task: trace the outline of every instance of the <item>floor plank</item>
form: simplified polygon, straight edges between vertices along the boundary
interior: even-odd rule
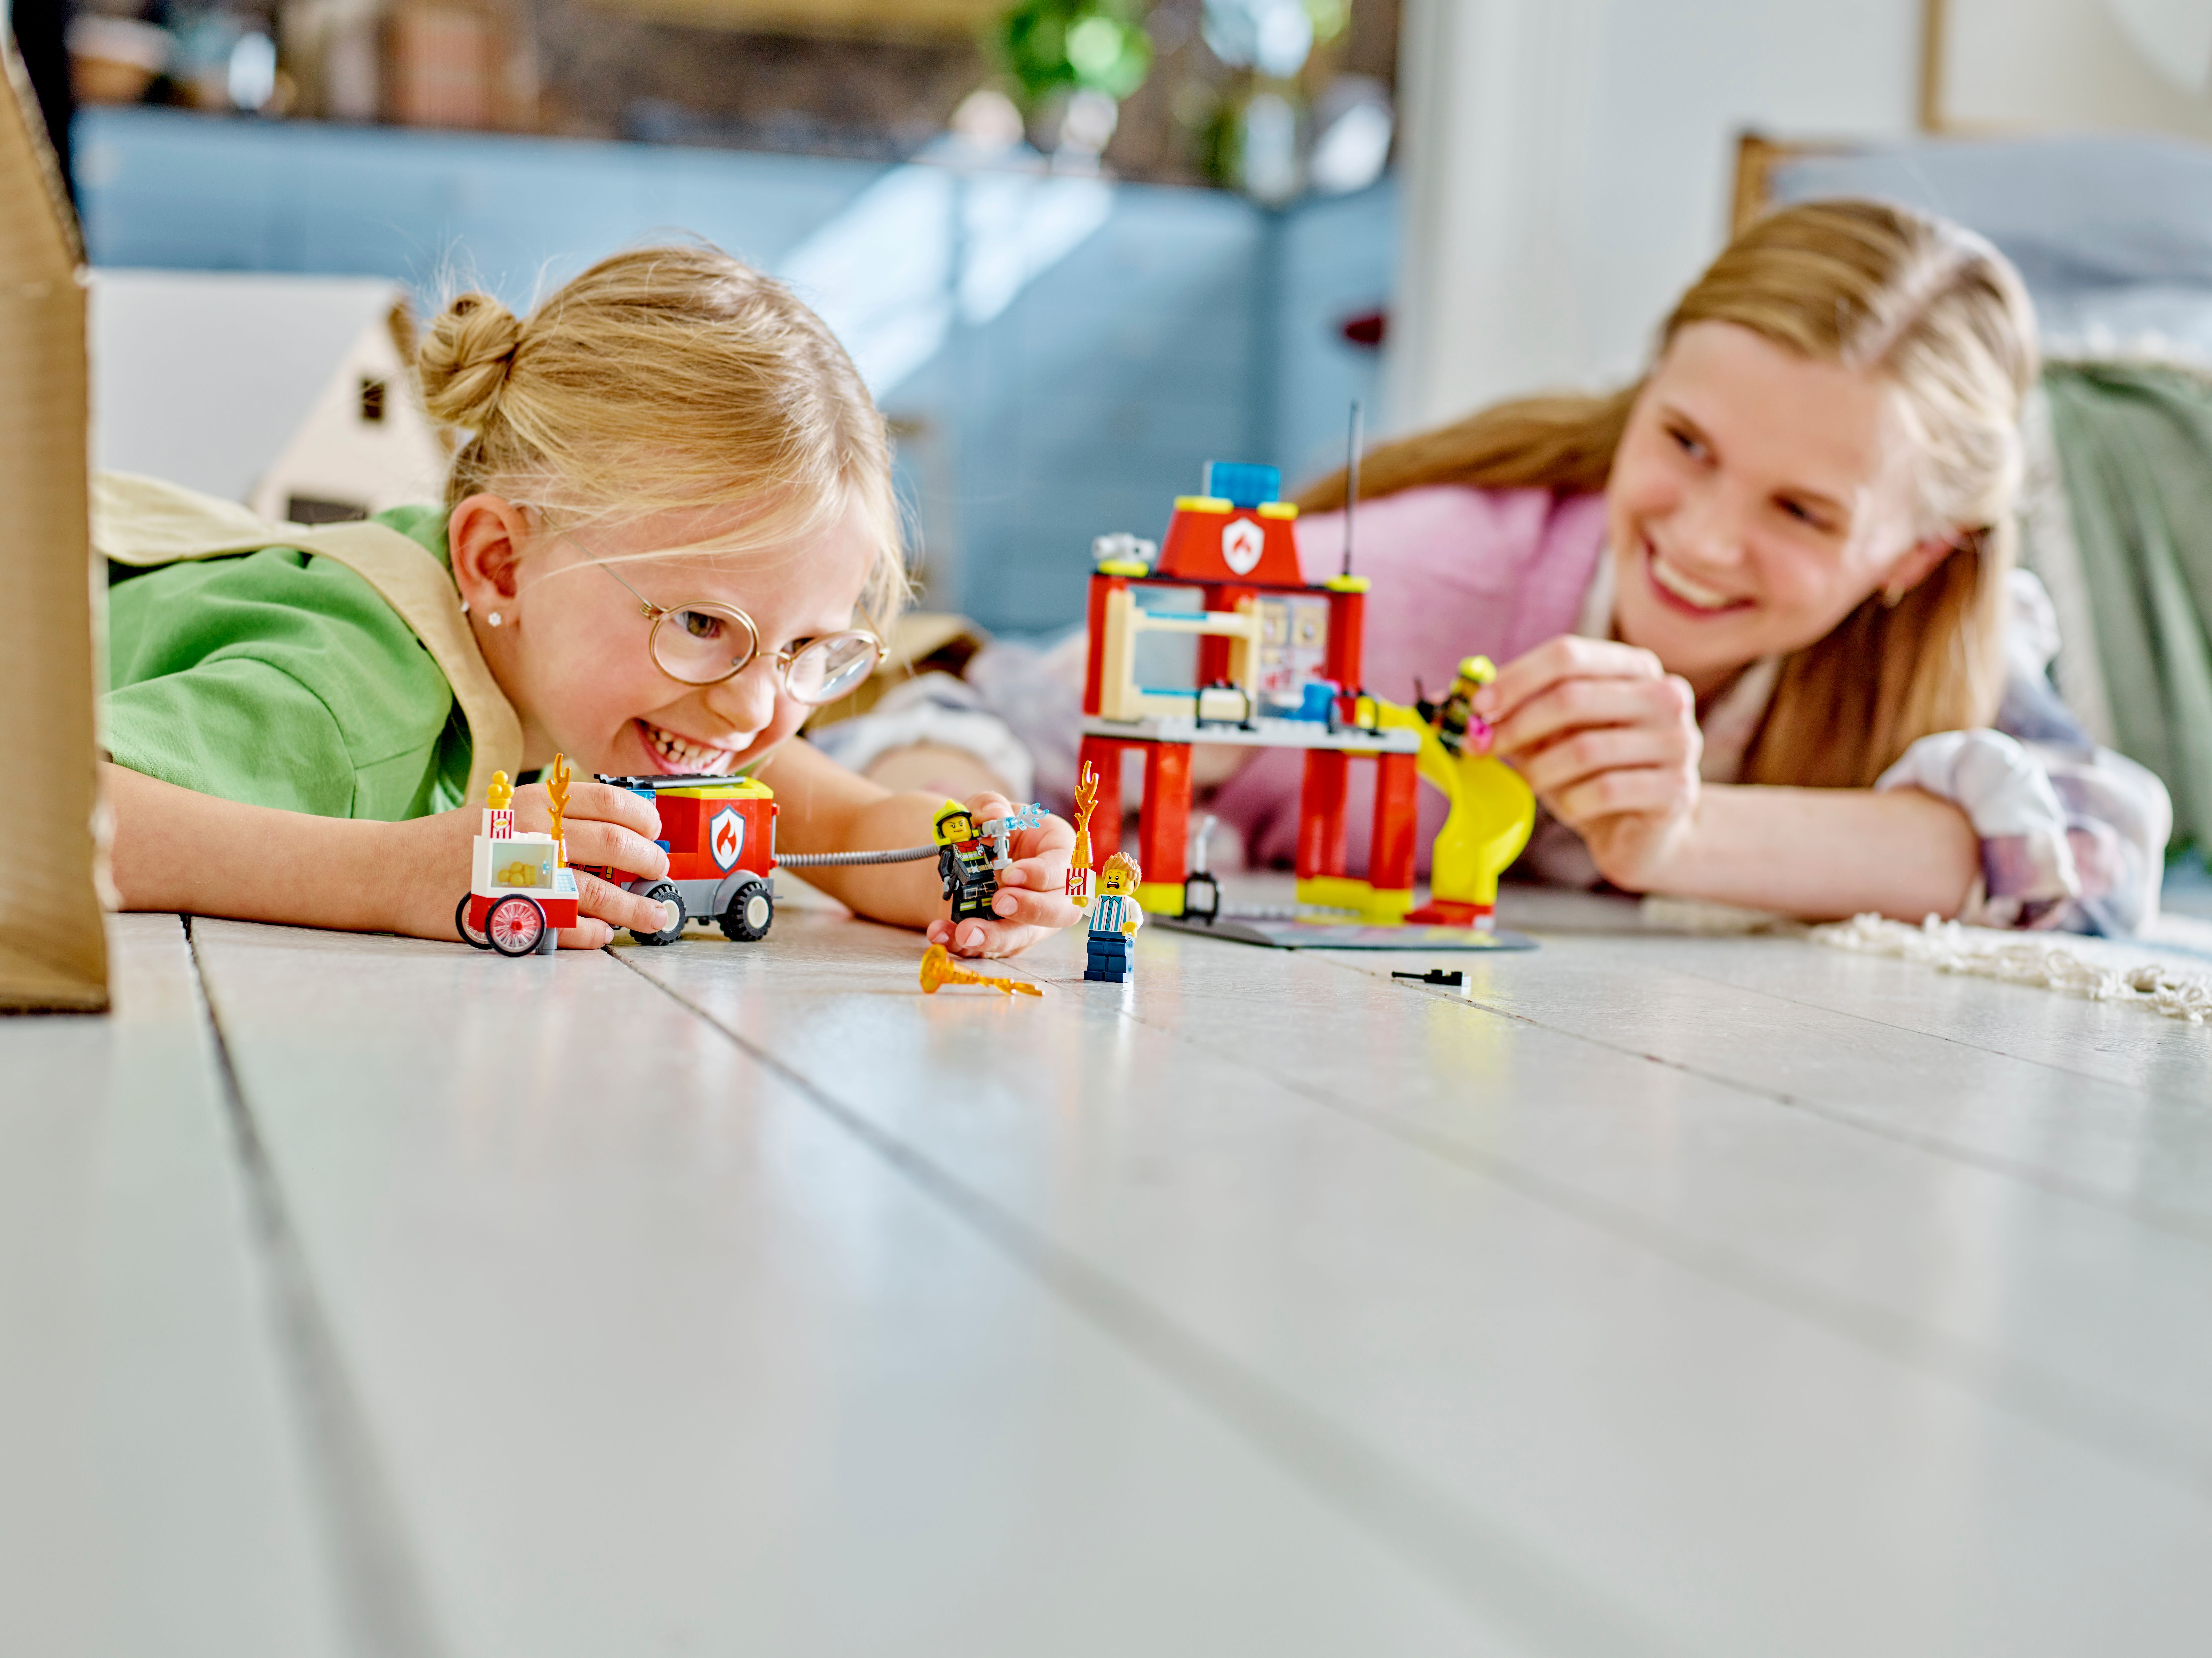
[[[1468,999],[1519,1019],[1768,1096],[1798,1108],[2130,1214],[2179,1234],[2212,1239],[2212,1029],[2151,1017],[2141,1010],[2105,1006],[2098,1013],[2156,1029],[2158,1089],[2058,1067],[2035,1057],[1915,1029],[1795,993],[1793,987],[1826,966],[1824,947],[1776,938],[1724,941],[1746,963],[1736,973],[1764,972],[1771,987],[1761,988],[1674,967],[1674,951],[1710,964],[1717,954],[1703,941],[1554,937],[1534,957],[1478,958],[1470,969]],[[1910,997],[1923,981],[1930,998],[1954,1005],[2039,995],[2041,1003],[2011,1016],[2063,1027],[2081,1011],[2062,997],[2016,986],[1966,986],[1912,963],[1843,957],[1844,968]],[[2176,1079],[2201,1070],[2193,1094]]]
[[[2098,1227],[2099,1270],[2170,1270],[2176,1296],[2202,1281],[2189,1241],[1747,1095],[1601,1042],[1422,997],[1326,963],[1148,932],[1130,988],[1075,984],[1074,941],[1056,940],[1025,965],[1053,982],[1043,1003],[912,994],[913,941],[851,926],[791,929],[759,951],[703,944],[622,956],[987,1214],[1012,1254],[1078,1262],[1182,1334],[1335,1427],[1369,1463],[1365,1488],[1334,1493],[1382,1530],[1421,1492],[1431,1558],[1473,1570],[1494,1537],[1593,1586],[1694,1650],[1829,1652],[2188,1651],[2212,1609],[2197,1564],[2212,1537],[2198,1418],[2160,1422],[2142,1394],[2100,1393],[2076,1369],[2030,1374],[2063,1398],[2027,1399],[2018,1345],[1942,1350],[1962,1327],[2029,1338],[1983,1304],[2024,1295],[2047,1228]],[[1607,1136],[1622,1137],[1606,1201],[1633,1219],[1673,1182],[1670,1218],[1717,1215],[1692,1244],[1736,1229],[1739,1255],[1769,1272],[1770,1294],[1559,1199],[1587,1193],[1556,1177],[1576,1139],[1598,1161]],[[1553,1159],[1549,1190],[1509,1183],[1355,1114],[1391,1109],[1421,1075],[1463,1078],[1463,1095],[1414,1099],[1405,1118],[1456,1104],[1453,1132],[1508,1164],[1537,1145]],[[1837,1275],[1900,1293],[1925,1275],[1940,1321],[1880,1330],[1834,1315]],[[2189,1339],[2158,1347],[2159,1298],[2107,1276],[2110,1321],[2172,1372],[2202,1362]],[[1741,1028],[1709,1027],[1722,1070],[1742,1066]],[[1819,1180],[1825,1147],[1835,1190],[1808,1216],[1792,1207]],[[1637,1003],[1642,975],[1620,973],[1615,999]],[[1972,1366],[2012,1367],[2006,1394]],[[2188,1397],[2165,1373],[2148,1390]]]
[[[2051,1067],[2067,1073],[2125,1087],[2173,1106],[2203,1109],[2212,1075],[2212,1028],[2165,1017],[2139,1004],[2097,1001],[2049,989],[1937,971],[1917,963],[1849,951],[1793,938],[1778,937],[1745,941],[1705,938],[1627,940],[1624,960],[1662,963],[1673,970]],[[2022,941],[2065,948],[2068,939],[2045,936]],[[2124,943],[2103,946],[2125,957]]]
[[[619,961],[593,953],[512,963],[437,944],[202,922],[198,947],[216,1011],[422,1574],[439,1638],[453,1654],[744,1651],[820,1654],[1504,1652],[1534,1631],[1546,1649],[1651,1650],[1634,1625],[1617,1624],[1501,1547],[1506,1616],[1486,1615],[1131,1349],[1148,1309],[1039,1278],[925,1180]],[[1278,1438],[1316,1437],[1327,1433],[1291,1412]],[[857,994],[864,1006],[902,1007],[880,987]],[[674,953],[744,953],[719,940]]]
[[[198,1005],[185,934],[175,916],[129,915],[109,922],[114,1007],[110,1016],[14,1017],[0,1022],[0,1651],[50,1658],[156,1653],[178,1658],[300,1658],[340,1650],[339,1618],[269,1291],[215,1060]]]

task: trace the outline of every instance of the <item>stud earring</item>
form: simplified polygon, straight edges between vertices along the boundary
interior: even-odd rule
[[[495,629],[501,625],[502,618],[500,612],[495,610],[489,613],[486,619],[489,626]]]

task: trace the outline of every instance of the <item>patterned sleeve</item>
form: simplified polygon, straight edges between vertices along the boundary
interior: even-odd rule
[[[2030,574],[2014,573],[2014,620],[2008,683],[1995,730],[1944,732],[1920,739],[1876,783],[1877,789],[1916,786],[1965,810],[1981,840],[1981,875],[1960,919],[1969,925],[2128,935],[2155,920],[2172,811],[2166,787],[2147,768],[2094,742],[2054,691],[2045,671],[2057,646],[2048,598]]]

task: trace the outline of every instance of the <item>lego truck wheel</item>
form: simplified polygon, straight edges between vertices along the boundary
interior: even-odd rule
[[[685,904],[678,888],[672,883],[660,882],[645,888],[638,894],[648,902],[661,906],[665,918],[665,926],[657,932],[641,932],[635,927],[629,929],[633,939],[641,945],[663,945],[673,944],[680,938],[686,920]]]
[[[468,917],[474,895],[463,894],[456,910],[456,929],[462,940],[477,949],[488,950],[492,947],[490,941],[485,935],[471,927]]]
[[[726,937],[734,941],[750,942],[765,937],[773,923],[774,899],[766,884],[756,884],[744,887],[733,896],[719,922]]]
[[[484,929],[491,948],[505,957],[519,957],[539,950],[542,941],[552,937],[544,910],[537,902],[523,895],[511,894],[495,902],[486,913]]]

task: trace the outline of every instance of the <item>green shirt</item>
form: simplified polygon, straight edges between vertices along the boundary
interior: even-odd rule
[[[443,673],[408,623],[362,578],[334,560],[276,546],[248,554],[177,562],[139,573],[118,571],[109,592],[109,689],[100,701],[105,744],[116,763],[204,794],[330,817],[396,821],[445,811],[463,804],[471,756],[469,728]],[[427,507],[396,508],[377,518],[448,562],[443,512]]]

